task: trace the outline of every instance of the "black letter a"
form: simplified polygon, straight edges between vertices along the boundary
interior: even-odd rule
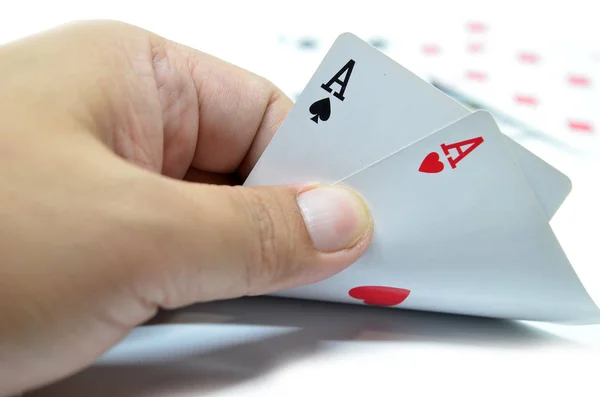
[[[321,87],[330,93],[332,92],[331,85],[335,83],[339,84],[341,88],[340,88],[339,92],[334,92],[333,95],[342,101],[344,101],[344,93],[352,72],[355,62],[354,60],[350,59],[345,66],[336,73],[327,84],[322,84]],[[339,79],[345,72],[346,74],[343,81]]]

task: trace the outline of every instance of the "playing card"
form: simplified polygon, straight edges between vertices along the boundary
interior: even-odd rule
[[[478,111],[353,175],[340,182],[362,194],[372,211],[375,224],[373,241],[364,256],[344,271],[324,281],[276,293],[281,296],[482,316],[540,321],[582,323],[599,321],[600,312],[583,287],[551,229],[544,211],[490,114],[484,111]]]
[[[569,178],[516,142],[507,136],[507,143],[515,158],[522,168],[532,188],[536,194],[549,219],[551,219],[571,191],[572,185]],[[503,128],[511,127],[512,133],[522,133],[522,126],[520,121],[505,113],[494,105],[492,100],[487,100],[475,94],[464,86],[456,84],[448,84],[445,80],[442,84],[439,81],[435,83],[445,91],[449,91],[454,95],[460,97],[465,103],[469,103],[475,108],[479,108],[488,110],[508,123]],[[458,92],[456,87],[461,87]]]
[[[265,185],[315,181],[333,183],[428,135],[438,129],[469,114],[470,110],[398,64],[381,52],[352,34],[346,33],[338,37],[245,182],[245,185]],[[570,192],[570,182],[568,178],[506,136],[515,157],[521,164],[530,182],[537,190],[538,198],[550,218]]]

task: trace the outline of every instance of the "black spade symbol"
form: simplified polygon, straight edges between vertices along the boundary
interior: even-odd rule
[[[330,99],[327,97],[317,101],[312,104],[309,109],[310,113],[314,115],[311,120],[318,124],[319,119],[323,121],[327,121],[330,117],[331,113]]]

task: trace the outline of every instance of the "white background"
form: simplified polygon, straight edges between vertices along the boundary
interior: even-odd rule
[[[195,307],[169,320],[180,325],[161,325],[138,329],[90,370],[37,393],[41,396],[85,396],[304,395],[436,395],[449,392],[475,396],[564,394],[587,397],[600,393],[597,379],[600,369],[600,326],[566,326],[509,322],[380,309],[258,299],[245,302],[225,302]],[[427,66],[410,44],[445,36],[446,28],[472,20],[481,20],[494,27],[497,42],[525,41],[551,48],[557,43],[574,43],[593,54],[599,49],[600,31],[593,1],[544,2],[476,1],[361,1],[356,3],[333,1],[272,2],[264,1],[196,1],[130,2],[122,1],[25,1],[3,2],[0,14],[0,42],[6,42],[74,19],[109,18],[132,23],[164,36],[218,56],[272,79],[292,97],[300,92],[336,35],[348,30],[366,39],[380,35],[393,43],[389,55],[425,77],[443,76],[458,66],[449,59]],[[551,223],[578,274],[596,302],[600,302],[599,189],[598,132],[591,138],[572,137],[572,143],[579,151],[567,150],[571,137],[553,143],[551,130],[538,134],[506,128],[518,141],[572,178],[574,190]],[[313,52],[300,51],[294,43],[305,34],[317,39],[319,46]],[[600,113],[600,100],[591,105],[592,113]]]

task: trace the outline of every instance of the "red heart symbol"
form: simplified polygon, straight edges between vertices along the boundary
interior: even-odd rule
[[[410,290],[401,288],[378,286],[363,286],[352,288],[349,292],[350,296],[356,299],[363,300],[365,304],[369,305],[386,306],[394,306],[403,302],[410,294]]]
[[[420,172],[429,173],[437,173],[441,172],[444,168],[444,164],[440,160],[439,154],[435,152],[431,152],[425,157],[420,166],[419,169]]]

